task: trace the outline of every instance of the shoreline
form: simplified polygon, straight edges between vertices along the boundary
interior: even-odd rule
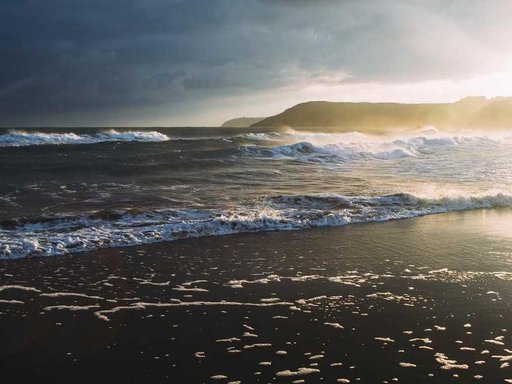
[[[3,331],[0,336],[0,372],[6,380],[35,380],[42,382],[99,382],[138,381],[187,383],[270,382],[289,383],[299,379],[308,382],[347,380],[354,382],[418,382],[499,383],[512,376],[497,356],[508,356],[512,341],[507,328],[512,311],[512,262],[512,211],[492,209],[454,212],[404,220],[293,231],[265,232],[198,238],[55,257],[0,261],[0,321]]]
[[[103,220],[97,212],[80,216],[58,219],[53,219],[48,228],[40,231],[42,239],[33,235],[39,231],[24,233],[23,225],[4,230],[5,242],[2,251],[4,255],[0,257],[0,261],[9,260],[51,257],[93,252],[104,249],[118,249],[179,241],[190,241],[205,237],[236,236],[248,234],[313,230],[324,228],[337,228],[359,224],[382,223],[418,218],[426,216],[472,211],[510,209],[510,196],[500,194],[469,198],[465,200],[458,198],[451,203],[462,205],[452,207],[436,206],[435,200],[417,208],[408,208],[400,212],[375,210],[374,217],[357,216],[347,212],[348,218],[335,212],[312,220],[303,222],[292,214],[287,217],[261,217],[264,211],[259,213],[260,217],[255,213],[250,211],[245,212],[246,217],[234,211],[230,213],[221,213],[209,212],[209,219],[204,218],[179,222],[174,218],[168,217],[169,222],[141,225],[136,214],[133,218],[128,210],[121,210],[115,214],[119,216],[115,221],[101,221],[102,231],[112,236],[109,240],[114,243],[106,246],[96,244],[94,239],[97,223],[90,221],[90,228],[84,227],[83,220]],[[393,206],[393,199],[398,199],[400,203],[407,203],[408,199],[420,199],[408,194],[396,194],[379,197],[390,199],[389,204]],[[348,198],[344,196],[327,196],[322,197],[342,200]],[[69,232],[59,232],[59,226],[69,226]],[[156,211],[150,214],[170,215],[164,210],[160,212]],[[57,232],[52,233],[52,224],[56,227]],[[8,256],[21,252],[26,255]],[[78,243],[83,243],[81,248],[75,249]],[[133,243],[126,244],[128,236]],[[23,237],[23,242],[15,239],[19,237]],[[105,212],[106,217],[113,212]],[[364,203],[372,205],[371,200]],[[358,209],[364,209],[363,203]],[[72,226],[78,226],[76,231]],[[71,243],[66,246],[66,241]],[[354,205],[358,204],[354,199]],[[379,201],[373,202],[378,205]]]

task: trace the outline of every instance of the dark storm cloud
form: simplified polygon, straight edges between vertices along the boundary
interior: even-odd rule
[[[480,57],[486,45],[501,44],[506,37],[500,31],[512,14],[506,2],[493,2],[493,8],[477,1],[452,2],[430,1],[391,1],[221,0],[147,1],[117,0],[3,0],[0,10],[0,125],[17,125],[45,123],[100,124],[102,119],[86,119],[89,113],[106,116],[110,120],[124,122],[118,111],[156,105],[168,105],[171,113],[179,113],[179,107],[198,100],[290,86],[300,82],[341,81],[362,82],[375,80],[391,82],[410,81],[448,76],[464,76],[499,63],[500,55],[483,65]],[[488,25],[480,31],[476,26]]]

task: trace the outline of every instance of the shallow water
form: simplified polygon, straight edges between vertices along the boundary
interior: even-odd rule
[[[0,258],[55,255],[88,250],[202,236],[266,230],[292,230],[320,226],[336,226],[371,221],[384,221],[463,209],[509,207],[512,203],[511,187],[512,133],[447,133],[428,128],[377,136],[356,133],[309,132],[289,130],[208,128],[122,129],[68,129],[0,130]]]

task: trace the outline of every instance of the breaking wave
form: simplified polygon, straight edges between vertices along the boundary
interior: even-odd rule
[[[242,150],[245,154],[260,157],[266,157],[274,159],[291,159],[309,162],[319,162],[331,160],[348,160],[356,158],[396,159],[415,156],[414,152],[404,148],[395,148],[388,150],[381,150],[373,151],[360,145],[356,147],[348,145],[338,144],[316,145],[309,142],[301,142],[293,144],[270,147],[246,147]]]
[[[398,138],[370,136],[356,132],[339,134],[315,133],[303,133],[295,132],[281,135],[281,139],[292,141],[287,143],[273,146],[254,145],[241,147],[241,151],[243,155],[247,156],[283,160],[290,159],[307,162],[343,161],[361,159],[368,159],[389,160],[416,157],[437,151],[462,145],[499,145],[507,142],[504,138],[479,136],[441,136],[435,131],[422,130],[419,136],[414,136]],[[273,140],[273,137],[265,136],[265,140]],[[264,140],[262,135],[259,140]]]
[[[347,196],[331,194],[309,195],[282,195],[267,197],[250,206],[231,209],[168,209],[148,211],[134,209],[124,210],[96,211],[88,214],[37,218],[28,220],[12,220],[0,222],[0,259],[10,259],[27,257],[60,255],[103,248],[127,246],[198,237],[262,231],[293,230],[325,226],[341,226],[353,223],[376,222],[408,218],[446,212],[481,208],[512,207],[512,195],[500,194],[465,197],[459,196],[430,199],[402,193],[382,196]]]
[[[171,139],[164,134],[156,131],[117,131],[112,129],[92,134],[82,134],[69,132],[57,133],[30,132],[14,130],[4,134],[0,135],[0,147],[15,147],[41,145],[83,144],[91,144],[103,142],[108,142],[123,141],[128,142],[132,141],[143,142],[159,142]]]

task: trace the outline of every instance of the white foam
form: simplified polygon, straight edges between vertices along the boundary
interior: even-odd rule
[[[143,285],[149,285],[162,287],[163,286],[169,286],[170,282],[171,281],[159,282],[155,282],[143,280],[143,281],[138,282],[138,284]]]
[[[256,343],[254,344],[244,345],[244,349],[262,348],[268,348],[272,347],[272,344],[268,343]]]
[[[90,299],[95,300],[107,300],[104,298],[99,296],[89,295],[79,293],[67,292],[55,292],[51,293],[41,293],[40,296],[43,297],[49,297],[53,298],[60,297],[73,297]]]
[[[86,134],[69,132],[57,133],[48,133],[32,131],[29,132],[25,131],[13,130],[5,134],[0,135],[0,147],[15,147],[39,145],[53,145],[76,144],[91,144],[103,142],[124,141],[151,142],[157,142],[171,140],[168,136],[162,133],[155,131],[117,131],[112,129],[93,134]]]
[[[374,337],[375,340],[381,341],[387,343],[393,343],[396,341],[388,337]]]
[[[26,304],[22,301],[18,300],[8,300],[0,299],[0,304]]]
[[[226,301],[181,301],[176,299],[172,302],[164,303],[136,302],[126,306],[119,306],[104,310],[96,311],[94,314],[100,319],[106,321],[111,321],[107,315],[126,310],[143,310],[149,308],[165,308],[190,307],[213,306],[230,306],[264,307],[287,306],[293,304],[289,302],[263,303],[240,302]]]
[[[280,299],[276,297],[272,298],[263,298],[259,300],[262,302],[273,302],[280,301]]]
[[[441,353],[437,353],[435,354],[436,360],[441,366],[440,368],[444,370],[458,369],[462,369],[465,370],[470,368],[467,364],[457,364],[457,362],[458,361],[449,359],[445,354]]]
[[[3,285],[1,286],[0,287],[0,291],[9,290],[15,290],[28,291],[38,293],[42,292],[38,289],[33,287],[24,286],[20,285]]]
[[[431,130],[422,130],[408,134],[379,136],[366,135],[357,132],[337,134],[302,132],[293,131],[286,134],[261,135],[257,137],[261,140],[279,140],[285,143],[274,146],[250,146],[242,147],[242,153],[249,156],[279,159],[292,159],[307,162],[319,162],[342,161],[371,159],[384,160],[391,160],[421,156],[432,152],[465,144],[484,143],[501,143],[505,138],[499,135],[452,134]]]
[[[241,341],[241,339],[236,337],[230,337],[232,338],[220,339],[216,340],[216,342],[221,342],[232,343],[237,341]]]
[[[285,230],[295,230],[314,227],[337,226],[358,223],[395,220],[445,212],[472,209],[512,206],[512,196],[500,193],[493,195],[459,196],[428,198],[403,193],[383,196],[348,196],[329,194],[307,195],[283,195],[270,197],[252,206],[234,208],[230,210],[210,209],[158,210],[135,214],[118,210],[112,219],[102,219],[93,214],[61,217],[21,223],[13,229],[0,229],[0,258],[19,258],[33,256],[50,256],[92,250],[101,248],[127,246],[213,235],[223,235],[247,232]],[[201,288],[190,288],[197,292]],[[357,285],[357,281],[348,283]],[[161,284],[148,282],[146,284]]]
[[[93,309],[96,309],[100,307],[99,305],[80,306],[74,305],[56,305],[54,306],[49,306],[42,308],[46,311],[58,310],[79,311],[85,311]]]
[[[505,345],[502,341],[497,340],[493,339],[487,339],[489,340],[484,340],[485,343],[493,344],[502,346]]]
[[[497,359],[499,359],[500,362],[505,362],[512,361],[512,355],[493,355],[490,357]]]
[[[203,288],[195,287],[185,287],[181,285],[179,285],[175,287],[172,289],[176,291],[187,292],[208,292],[208,290]]]
[[[337,329],[344,329],[344,328],[341,324],[333,322],[325,322],[324,325],[327,325]]]
[[[319,369],[302,367],[296,371],[286,370],[277,372],[275,376],[284,377],[289,377],[307,375],[314,373],[319,373],[320,371]]]

